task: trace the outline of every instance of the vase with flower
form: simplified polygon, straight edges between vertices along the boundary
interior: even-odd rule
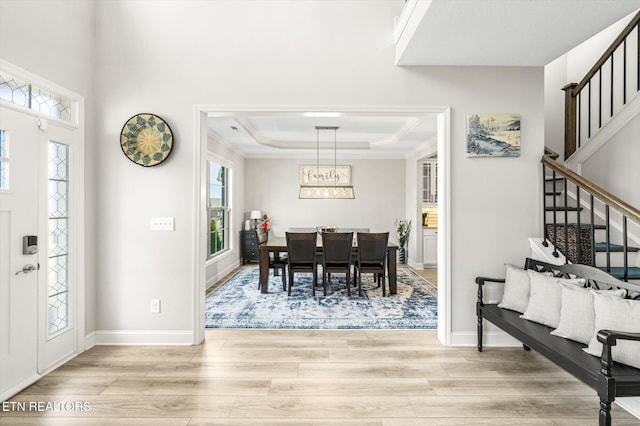
[[[269,223],[270,219],[266,213],[264,213],[262,217],[262,226],[266,233],[267,232],[269,231]]]
[[[396,219],[395,224],[399,242],[398,259],[399,263],[406,263],[406,250],[405,245],[408,239],[411,228],[411,221]]]

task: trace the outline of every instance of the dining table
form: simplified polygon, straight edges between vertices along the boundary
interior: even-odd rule
[[[269,264],[270,254],[273,253],[277,256],[280,252],[287,252],[286,237],[274,237],[269,239],[258,247],[259,253],[259,281],[261,293],[268,293]],[[389,286],[389,294],[393,295],[397,293],[397,271],[396,260],[398,245],[392,242],[388,242],[387,249],[387,271]],[[322,254],[322,240],[320,235],[318,235],[316,249],[318,253]],[[357,256],[357,244],[354,238],[354,246],[353,244],[354,255]]]

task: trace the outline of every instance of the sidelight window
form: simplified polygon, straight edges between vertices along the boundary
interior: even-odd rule
[[[69,177],[69,146],[64,144],[50,141],[48,148],[48,264],[48,337],[69,328],[69,306],[70,276],[69,253],[70,239],[69,230],[70,226],[69,203],[70,192]]]

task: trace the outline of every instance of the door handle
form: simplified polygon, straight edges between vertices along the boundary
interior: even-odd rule
[[[15,275],[20,275],[18,274],[23,273],[27,274],[32,272],[38,269],[35,265],[31,264],[25,264],[22,269],[15,273]]]

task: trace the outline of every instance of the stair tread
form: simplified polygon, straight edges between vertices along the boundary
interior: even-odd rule
[[[611,267],[609,272],[606,267],[598,267],[602,270],[617,278],[624,278],[624,267]],[[640,267],[628,267],[628,279],[640,279]]]
[[[589,223],[580,223],[580,228],[590,228],[593,226]],[[593,227],[595,227],[595,229],[606,229],[606,225],[597,224]],[[570,222],[566,224],[569,227],[577,227],[578,223],[574,222]],[[565,226],[564,222],[557,222],[556,225],[558,227],[563,227]],[[552,223],[548,223],[547,225],[553,225]]]
[[[606,227],[605,225],[597,224],[595,225],[595,229],[606,229]],[[589,223],[580,223],[580,226],[583,227],[589,228],[593,226]],[[571,223],[567,223],[567,225],[575,226],[579,225],[577,223],[573,222]],[[563,224],[558,224],[561,225],[565,225]]]
[[[609,243],[609,251],[612,252],[623,252],[623,245],[613,243]],[[606,242],[599,242],[594,245],[596,246],[595,247],[597,252],[606,252],[607,244]],[[636,247],[628,246],[627,248],[628,252],[636,252],[640,251],[640,248]]]
[[[564,210],[570,211],[574,211],[583,210],[582,206],[580,208],[573,206],[566,206],[568,207],[562,206],[554,206],[556,207],[550,206],[548,206],[544,209],[547,211],[566,211]]]

